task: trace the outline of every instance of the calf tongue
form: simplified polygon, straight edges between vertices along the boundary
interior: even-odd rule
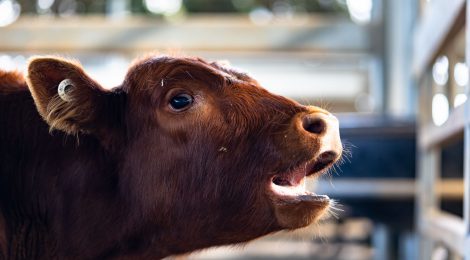
[[[291,184],[296,186],[297,185],[301,184],[302,180],[304,180],[304,179],[306,175],[305,171],[305,167],[304,166],[300,166],[302,167],[299,167],[290,173],[291,176],[290,181],[291,179]]]
[[[301,196],[310,194],[305,190],[305,172],[303,167],[299,167],[289,172],[275,176],[272,180],[271,187],[274,192],[279,195],[283,196],[294,197]]]
[[[276,185],[283,186],[296,186],[300,185],[305,176],[305,167],[301,166],[300,166],[290,172],[275,176],[273,180],[273,181]]]

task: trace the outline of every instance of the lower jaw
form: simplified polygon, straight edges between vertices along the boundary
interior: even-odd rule
[[[330,204],[329,199],[322,200],[314,199],[314,200],[302,198],[295,202],[292,201],[288,203],[280,203],[274,206],[276,218],[278,223],[282,228],[291,230],[305,227],[312,224],[316,222],[323,217],[328,210]]]
[[[324,195],[318,195],[311,192],[305,191],[294,194],[282,194],[276,193],[271,189],[269,196],[273,206],[278,224],[284,229],[295,229],[304,227],[314,223],[320,219],[321,219],[328,210],[330,205],[330,200],[328,196]]]

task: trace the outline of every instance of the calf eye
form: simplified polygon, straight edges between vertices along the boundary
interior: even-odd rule
[[[187,94],[178,94],[170,99],[169,104],[170,108],[175,111],[179,112],[184,110],[188,108],[193,102],[193,97]]]

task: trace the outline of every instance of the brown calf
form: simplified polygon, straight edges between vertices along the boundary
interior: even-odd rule
[[[0,72],[0,259],[48,259],[159,258],[217,245],[245,242],[276,231],[303,227],[315,221],[329,208],[329,197],[306,192],[303,187],[304,177],[322,173],[338,160],[342,152],[337,120],[329,113],[316,107],[306,107],[286,98],[269,93],[247,75],[198,58],[158,57],[152,56],[138,61],[131,66],[122,85],[112,90],[106,90],[88,76],[76,62],[50,57],[35,58],[30,61],[26,83],[20,74]]]

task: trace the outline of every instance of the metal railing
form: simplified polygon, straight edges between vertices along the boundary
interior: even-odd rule
[[[453,256],[465,259],[470,259],[470,100],[452,110],[446,122],[440,126],[436,126],[430,123],[430,86],[429,78],[426,72],[429,68],[431,63],[455,38],[458,31],[464,30],[465,36],[465,58],[466,64],[470,64],[470,28],[465,26],[465,20],[469,22],[470,10],[466,9],[469,1],[459,0],[452,1],[442,0],[436,0],[429,3],[425,8],[416,32],[414,43],[414,58],[413,67],[416,79],[420,82],[420,104],[418,141],[419,179],[417,187],[417,217],[416,221],[421,235],[420,252],[420,259],[431,259],[436,248],[439,244],[449,250]],[[441,151],[445,145],[456,140],[463,142],[464,148],[463,160],[464,164],[463,179],[460,179],[461,198],[463,202],[463,217],[457,216],[442,210],[439,205],[441,201],[445,196],[438,191],[438,185],[442,182],[441,175]],[[467,98],[470,93],[467,86],[466,92]]]

